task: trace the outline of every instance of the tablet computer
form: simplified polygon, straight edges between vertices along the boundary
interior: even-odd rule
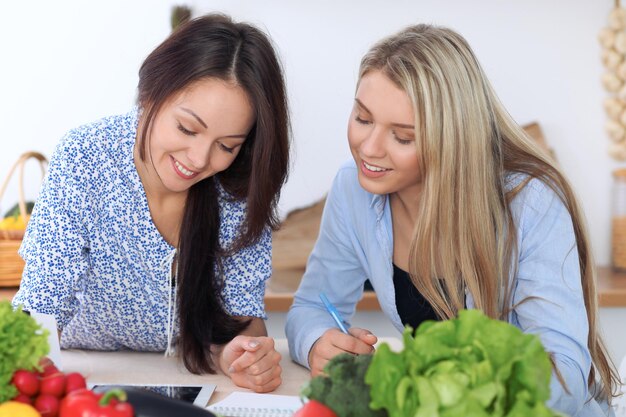
[[[114,387],[124,389],[126,388],[141,389],[152,392],[174,399],[184,401],[203,408],[207,406],[211,396],[216,388],[216,384],[200,384],[196,385],[192,384],[188,385],[174,384],[110,384],[88,383],[88,387],[95,392],[103,392]]]

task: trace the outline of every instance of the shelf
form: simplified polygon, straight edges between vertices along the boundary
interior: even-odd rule
[[[282,270],[276,271],[274,275],[269,281],[265,298],[267,311],[287,311],[293,300],[293,294],[298,286],[304,271],[300,269],[293,269],[291,270]],[[609,267],[597,267],[597,283],[598,303],[599,307],[626,307],[626,273],[621,273],[615,272]],[[365,292],[363,298],[357,306],[357,310],[381,310],[374,292]]]
[[[597,267],[597,284],[598,302],[600,307],[626,307],[626,273],[613,271],[611,267]]]
[[[287,312],[293,301],[293,295],[298,286],[304,271],[300,269],[285,270],[277,271],[273,277],[269,280],[265,296],[266,308],[267,312]],[[597,287],[599,307],[626,307],[626,273],[622,273],[614,272],[610,267],[598,267],[598,280]],[[378,301],[374,292],[365,292],[363,298],[356,307],[361,311],[372,311],[381,310]],[[0,300],[11,300],[18,288],[0,288]]]

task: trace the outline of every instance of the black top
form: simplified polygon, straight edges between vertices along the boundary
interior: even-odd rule
[[[439,320],[434,310],[430,304],[418,291],[413,284],[408,273],[393,264],[394,273],[393,277],[395,292],[396,307],[403,325],[409,325],[415,330],[424,320]]]

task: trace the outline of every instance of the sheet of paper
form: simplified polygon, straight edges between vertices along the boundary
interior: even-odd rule
[[[219,402],[207,407],[210,411],[229,417],[247,417],[260,416],[275,417],[292,416],[298,409],[302,407],[302,400],[296,396],[292,396],[269,394],[262,394],[246,392],[233,392],[223,400]]]
[[[30,315],[45,329],[49,330],[48,340],[50,348],[50,352],[47,356],[51,359],[59,370],[63,370],[63,366],[62,361],[56,321],[54,316],[52,315],[35,312],[31,312]]]

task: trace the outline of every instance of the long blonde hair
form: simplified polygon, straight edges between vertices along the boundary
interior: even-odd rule
[[[584,219],[571,187],[556,165],[525,133],[514,121],[499,101],[465,38],[450,29],[421,24],[406,29],[375,44],[362,59],[359,78],[371,71],[380,70],[409,95],[414,109],[418,155],[422,169],[423,183],[419,216],[414,231],[410,252],[409,269],[414,285],[431,304],[440,318],[452,318],[465,306],[465,290],[472,295],[476,307],[492,318],[505,319],[511,310],[513,279],[517,266],[517,236],[510,203],[531,178],[537,178],[553,189],[563,202],[571,216],[574,228],[584,299],[589,325],[588,346],[593,362],[589,377],[590,387],[599,376],[603,393],[610,399],[620,380],[598,333],[597,320],[597,301],[594,265]],[[506,186],[507,176],[512,173],[527,174],[526,180],[512,189]]]

